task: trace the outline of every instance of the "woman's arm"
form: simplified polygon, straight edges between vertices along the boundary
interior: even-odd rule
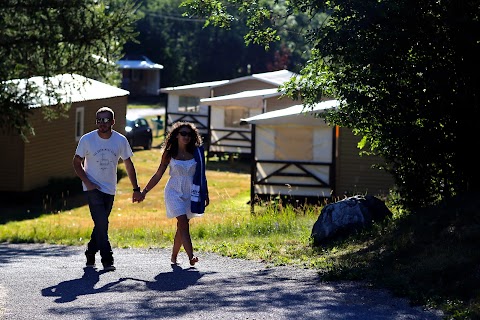
[[[154,175],[150,178],[149,182],[146,185],[142,192],[143,197],[152,189],[156,186],[163,176],[167,168],[171,158],[167,153],[167,151],[165,151],[162,156],[161,162],[157,170]]]

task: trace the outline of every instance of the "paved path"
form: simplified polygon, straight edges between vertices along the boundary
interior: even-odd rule
[[[170,249],[114,249],[117,269],[114,273],[84,267],[83,248],[34,244],[10,244],[0,243],[0,319],[10,320],[77,319],[186,319],[190,320],[201,319],[300,319],[304,320],[361,319],[375,320],[386,319],[420,319],[433,320],[441,319],[441,313],[410,307],[406,301],[393,297],[385,291],[368,289],[357,283],[321,283],[315,271],[286,267],[268,267],[263,263],[222,257],[214,254],[199,254],[200,262],[193,268],[189,267],[182,251],[180,265],[174,269],[169,263]]]

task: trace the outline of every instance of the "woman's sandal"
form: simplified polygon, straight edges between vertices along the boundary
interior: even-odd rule
[[[191,266],[194,266],[196,262],[197,264],[198,260],[199,262],[198,257],[195,256],[193,257],[189,260]]]

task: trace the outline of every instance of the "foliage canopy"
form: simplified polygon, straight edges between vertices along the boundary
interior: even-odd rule
[[[23,137],[34,132],[28,120],[31,110],[29,106],[32,100],[43,92],[57,101],[54,86],[41,91],[34,83],[29,82],[25,87],[19,88],[10,80],[21,79],[29,79],[34,76],[49,77],[66,73],[76,73],[99,80],[113,82],[118,71],[115,62],[120,58],[124,43],[136,35],[132,25],[137,18],[135,4],[130,0],[71,0],[67,1],[55,0],[5,0],[0,3],[0,20],[3,24],[0,28],[0,55],[2,59],[0,66],[0,128],[4,131],[19,132]],[[63,113],[69,104],[59,104],[49,108],[42,108],[46,119],[54,119]]]
[[[217,28],[202,17],[188,17],[184,15],[186,7],[181,6],[182,0],[142,0],[138,10],[142,17],[136,24],[136,30],[140,33],[134,41],[129,41],[125,46],[126,55],[146,55],[152,60],[164,65],[161,78],[161,87],[167,87],[202,82],[236,78],[252,74],[287,69],[297,73],[308,57],[305,53],[309,51],[310,47],[301,31],[305,28],[321,24],[325,17],[320,15],[318,19],[309,19],[307,15],[302,14],[283,20],[279,29],[280,40],[270,44],[267,50],[253,37],[246,46],[244,35],[248,32],[247,19],[241,17],[237,20],[232,20],[228,28]],[[275,7],[275,15],[284,16],[287,9],[284,4],[280,4]],[[255,8],[251,6],[250,11]]]
[[[359,1],[335,0],[323,1],[313,0],[269,1],[209,0],[184,0],[188,15],[193,17],[206,16],[208,23],[221,27],[228,27],[232,21],[240,21],[245,15],[249,30],[245,39],[266,44],[278,38],[277,21],[302,13],[313,17],[328,12],[329,17],[324,24],[305,30],[304,35],[311,45],[310,58],[298,76],[286,85],[289,95],[302,100],[307,108],[325,96],[332,96],[341,101],[341,107],[327,113],[326,120],[331,124],[350,128],[363,139],[359,146],[364,152],[378,154],[386,160],[388,171],[392,173],[404,204],[411,208],[427,206],[467,191],[479,188],[480,170],[472,153],[479,147],[476,123],[479,116],[479,64],[477,60],[480,55],[480,7],[475,0],[457,1],[412,0],[400,1],[363,0]],[[282,17],[271,14],[280,2],[287,7],[286,16]]]

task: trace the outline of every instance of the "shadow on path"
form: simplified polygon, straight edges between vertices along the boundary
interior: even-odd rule
[[[100,279],[100,274],[107,272],[105,271],[97,271],[96,269],[89,267],[84,267],[84,273],[81,278],[61,282],[57,285],[45,288],[41,290],[42,296],[48,296],[59,297],[53,301],[57,303],[64,303],[76,300],[79,296],[99,293],[107,291],[114,286],[123,281],[122,279],[107,284],[99,288],[94,288]]]
[[[154,281],[150,281],[131,277],[122,278],[118,279],[122,281],[129,280],[138,281],[144,283],[148,289],[152,290],[165,292],[170,291],[176,291],[183,290],[191,286],[195,285],[198,281],[203,275],[199,271],[192,267],[185,269],[177,265],[172,265],[172,272],[163,272],[154,277]]]

